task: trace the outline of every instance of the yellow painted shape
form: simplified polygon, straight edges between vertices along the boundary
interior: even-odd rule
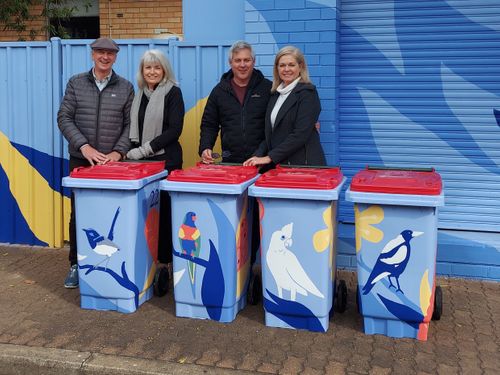
[[[9,180],[10,188],[12,194],[25,220],[36,237],[50,246],[62,246],[62,233],[61,210],[61,196],[59,192],[54,191],[40,173],[34,168],[30,164],[28,159],[14,148],[5,134],[0,131],[0,162]],[[57,212],[57,220],[54,212]]]
[[[71,201],[69,197],[66,197],[61,195],[63,199],[62,200],[62,210],[63,214],[62,218],[63,222],[62,230],[64,235],[64,239],[65,241],[69,241],[69,223],[71,211]],[[60,231],[56,233],[56,239],[63,237]],[[60,212],[60,208],[57,204],[56,207],[56,212]],[[58,200],[55,201],[58,202]]]
[[[240,269],[237,273],[237,283],[236,298],[240,297],[246,285],[246,282],[249,274],[250,266],[251,260],[250,262],[250,257],[249,257],[246,262]]]
[[[332,239],[330,242],[329,251],[330,249],[329,261],[331,272],[331,278],[332,282],[335,279],[336,265],[334,256],[336,255],[336,248],[334,249],[335,244],[336,246],[336,241],[337,225],[336,221],[333,220],[333,216],[330,216],[330,220],[332,224],[331,232],[332,234]],[[336,211],[336,207],[335,205],[335,209]],[[335,217],[336,219],[336,215],[335,213]]]
[[[431,297],[432,293],[428,278],[429,274],[429,270],[426,270],[423,275],[420,284],[420,307],[424,317],[426,316],[431,302]]]
[[[139,295],[139,298],[143,298],[142,297],[147,290],[152,284],[153,283],[156,271],[156,264],[153,262],[150,269],[148,276],[146,280],[142,291]]]
[[[322,217],[327,229],[318,230],[313,236],[313,246],[316,252],[320,253],[325,251],[325,250],[329,249],[329,264],[331,271],[331,275],[332,281],[335,277],[335,267],[333,267],[334,243],[333,236],[334,238],[334,226],[332,218],[332,208],[330,205],[323,213]]]
[[[236,232],[235,245],[236,243],[236,254],[237,262],[245,262],[241,267],[237,267],[237,280],[236,297],[239,298],[245,286],[246,282],[246,277],[248,274],[249,265],[248,258],[249,260],[248,237],[248,224],[246,220],[247,214],[248,203],[248,199],[244,199],[244,204],[242,208],[240,217]],[[243,228],[243,224],[247,226],[247,237],[241,237],[241,231],[246,228]],[[244,243],[241,241],[245,241]]]
[[[194,166],[194,165],[201,160],[198,154],[200,135],[200,126],[203,113],[208,97],[206,97],[199,100],[194,107],[187,111],[184,117],[183,131],[180,138],[180,142],[183,150],[183,168]],[[214,152],[221,153],[220,136],[219,136],[214,147]]]
[[[383,239],[384,233],[379,229],[372,226],[372,225],[381,223],[384,218],[384,212],[383,208],[377,205],[373,205],[361,212],[359,209],[357,204],[354,205],[355,217],[355,230],[356,252],[360,251],[363,238],[364,239],[374,243],[378,243]]]
[[[330,229],[326,228],[328,229],[320,230],[318,231],[314,234],[313,239],[314,248],[316,252],[320,253],[324,251],[328,248],[331,241],[330,240]]]
[[[323,213],[323,220],[327,228],[320,230],[313,234],[313,245],[316,252],[320,253],[324,251],[329,248],[332,239],[331,238],[332,230],[331,205]]]
[[[197,229],[193,232],[192,237],[193,238],[191,239],[196,240],[200,237],[201,234],[199,230]]]

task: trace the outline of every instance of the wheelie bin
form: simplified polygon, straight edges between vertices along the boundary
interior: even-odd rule
[[[339,168],[278,167],[265,173],[249,188],[249,194],[258,199],[261,236],[261,258],[263,293],[263,303],[265,311],[265,322],[267,326],[327,332],[333,304],[337,307],[337,311],[342,312],[346,309],[347,288],[343,279],[337,284],[336,272],[337,204],[339,193],[346,179]]]
[[[248,198],[247,188],[257,177],[257,168],[220,164],[208,165],[200,163],[188,169],[172,171],[168,178],[160,183],[160,189],[168,191],[171,197],[172,211],[174,294],[176,316],[201,319],[209,319],[222,322],[231,322],[245,305],[250,271],[250,258],[249,247],[251,239],[252,208]]]
[[[168,285],[153,285],[155,280],[165,282],[164,274],[168,270],[156,267],[158,245],[160,180],[168,174],[164,169],[164,162],[135,163],[127,162],[111,162],[104,165],[76,168],[62,180],[63,186],[72,188],[75,196],[75,210],[77,234],[77,250],[81,307],[86,309],[105,310],[113,310],[125,313],[132,313],[144,302],[152,297],[153,289],[160,290],[168,288]]]
[[[436,285],[437,224],[438,220],[437,207],[444,205],[444,196],[441,177],[433,168],[415,168],[407,169],[384,167],[368,167],[355,175],[346,194],[346,200],[354,202],[355,220],[355,231],[358,285],[357,292],[358,310],[363,315],[364,332],[368,334],[381,334],[393,337],[407,337],[426,341],[431,318],[439,319],[442,311],[442,289]]]

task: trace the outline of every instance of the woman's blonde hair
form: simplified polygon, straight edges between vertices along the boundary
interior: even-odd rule
[[[169,61],[162,51],[155,49],[150,49],[145,52],[142,56],[140,62],[138,71],[136,76],[139,89],[143,89],[147,86],[143,74],[143,68],[145,64],[150,63],[159,63],[163,69],[164,75],[162,81],[159,83],[162,84],[169,80],[176,84],[174,74],[171,65]]]
[[[300,67],[300,72],[299,74],[301,78],[299,82],[307,83],[311,83],[309,76],[307,65],[303,53],[297,47],[291,46],[285,46],[279,50],[275,58],[273,70],[273,82],[271,92],[275,92],[281,82],[278,71],[278,67],[279,61],[283,56],[288,55],[293,56]]]

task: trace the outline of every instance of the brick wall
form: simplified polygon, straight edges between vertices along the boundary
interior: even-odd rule
[[[120,39],[147,38],[162,38],[172,35],[182,35],[182,0],[165,0],[161,1],[141,0],[99,0],[100,35]],[[3,27],[0,23],[0,41],[17,41],[19,37],[16,32],[8,31],[3,31]],[[43,27],[45,20],[40,17],[38,19],[28,24],[27,29],[35,28],[38,31]],[[33,6],[32,14],[37,15],[41,13],[41,5]],[[47,34],[41,33],[34,40],[47,40]],[[30,41],[29,31],[20,35],[26,40]]]
[[[34,40],[39,41],[47,40],[46,32],[41,30],[45,24],[45,19],[40,16],[42,9],[42,5],[37,5],[32,7],[30,14],[38,17],[34,20],[26,23],[26,32],[22,32],[19,36],[17,32],[9,30],[3,30],[4,25],[0,23],[0,41],[17,41],[21,38],[27,41],[31,41],[30,30],[33,29],[37,31],[37,35]]]
[[[166,0],[160,1],[138,0],[99,0],[100,18],[100,32],[101,36],[110,36],[117,39],[144,38],[161,38],[172,34],[177,35],[182,34],[182,0]],[[155,29],[163,29],[167,32],[160,34],[155,33]]]
[[[328,6],[315,1],[301,0],[247,0],[245,12],[245,39],[253,45],[257,56],[256,65],[268,78],[272,79],[272,70],[275,56],[279,49],[286,45],[293,45],[301,49],[305,56],[312,82],[317,86],[322,105],[322,111],[320,117],[321,128],[320,133],[322,143],[329,165],[338,165],[338,152],[337,145],[338,99],[336,95],[338,84],[338,48],[337,44],[339,29],[339,19],[338,2],[334,0],[325,2]]]

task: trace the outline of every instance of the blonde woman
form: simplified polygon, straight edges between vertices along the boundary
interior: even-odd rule
[[[281,49],[276,56],[274,64],[272,93],[269,101],[265,118],[265,139],[260,145],[252,157],[245,161],[243,165],[259,166],[266,170],[277,164],[306,165],[320,166],[327,165],[316,126],[321,109],[320,101],[316,88],[310,81],[306,62],[302,53],[297,47],[287,46]]]

